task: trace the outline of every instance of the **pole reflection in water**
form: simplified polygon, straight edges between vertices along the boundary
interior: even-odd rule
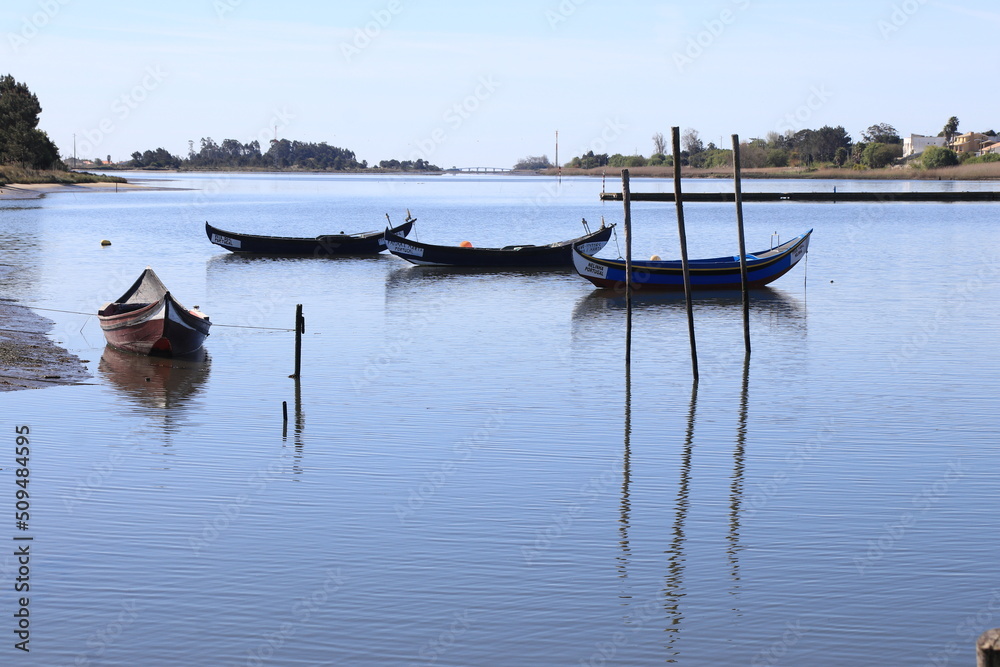
[[[742,548],[740,541],[740,516],[743,494],[745,463],[745,448],[747,432],[749,372],[750,356],[748,353],[744,358],[737,431],[734,458],[732,481],[730,489],[730,529],[728,537],[729,545],[727,552],[733,584],[732,594],[737,595],[740,588],[740,575],[738,555]]]
[[[685,525],[689,508],[690,483],[694,428],[696,415],[698,380],[692,382],[691,398],[687,419],[687,427],[682,452],[675,519],[672,530],[673,536],[667,555],[668,564],[664,590],[664,608],[670,624],[665,630],[670,633],[667,646],[668,650],[672,649],[680,631],[683,619],[683,613],[680,608],[680,601],[685,595],[683,579],[685,566],[684,548],[685,544]]]
[[[292,469],[295,474],[302,474],[302,461],[304,453],[304,447],[303,436],[305,421],[304,413],[302,407],[301,382],[299,378],[294,378],[294,415],[293,446],[294,452]],[[283,429],[282,438],[283,443],[287,442],[287,423]]]
[[[630,365],[626,363],[625,370],[624,436],[624,443],[622,473],[622,488],[619,525],[621,554],[618,558],[619,562],[618,567],[619,577],[627,579],[627,567],[631,553],[629,538],[630,516],[631,503],[629,494],[630,480],[630,466],[631,408],[631,388]],[[623,591],[620,597],[625,598],[631,598],[631,596]]]

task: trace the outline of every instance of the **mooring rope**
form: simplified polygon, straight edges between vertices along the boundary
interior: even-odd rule
[[[618,242],[617,229],[616,225],[613,229],[613,234],[615,239],[616,247],[618,251],[618,259],[622,261],[623,257],[621,253],[621,249]]]
[[[255,326],[222,324],[211,322],[212,326],[219,327],[253,329],[278,331],[295,332],[294,328],[263,327]],[[84,315],[90,317],[94,316],[94,313],[90,313],[78,311],[38,307],[27,304],[17,304],[30,309],[35,310],[73,314]],[[34,332],[20,332],[23,333],[36,333]],[[14,330],[5,330],[8,331],[16,331]]]

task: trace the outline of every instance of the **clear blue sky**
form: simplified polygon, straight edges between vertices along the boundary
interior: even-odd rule
[[[729,144],[732,132],[746,138],[783,130],[843,125],[856,140],[869,125],[886,122],[905,133],[937,134],[951,115],[960,117],[960,131],[1000,129],[999,87],[994,83],[1000,8],[983,0],[949,4],[930,0],[841,0],[835,3],[810,3],[799,0],[713,0],[673,2],[646,0],[507,0],[503,1],[366,0],[347,3],[244,0],[85,3],[78,0],[5,0],[0,11],[0,74],[9,73],[36,93],[44,107],[40,124],[67,157],[72,155],[74,133],[79,156],[125,159],[134,151],[160,147],[186,156],[189,140],[257,139],[285,138],[328,143],[353,150],[361,161],[422,158],[441,166],[509,166],[526,155],[554,155],[555,132],[559,130],[560,162],[586,151],[650,155],[654,132],[669,136],[671,126],[696,128],[704,141]]]

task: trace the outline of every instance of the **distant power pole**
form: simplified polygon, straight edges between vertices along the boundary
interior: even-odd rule
[[[560,183],[561,181],[561,166],[559,162],[558,151],[558,129],[555,132],[555,160],[557,168],[557,173]]]

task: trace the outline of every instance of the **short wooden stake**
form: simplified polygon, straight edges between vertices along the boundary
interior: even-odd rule
[[[286,437],[287,433],[288,415],[287,401],[282,401],[283,423],[283,437]]]
[[[632,238],[630,208],[631,202],[629,180],[630,176],[628,169],[622,169],[622,182],[624,209],[624,215],[626,276],[625,281],[626,303],[626,340],[625,359],[626,369],[630,364],[632,316]]]
[[[991,629],[981,634],[977,641],[976,647],[977,661],[977,667],[1000,667],[1000,629]]]
[[[693,310],[685,228],[681,187],[681,168],[680,131],[679,127],[672,127],[673,158],[674,164],[674,187],[682,265],[682,269],[691,352],[693,377],[696,383],[699,377],[693,316]]]
[[[748,283],[748,275],[746,261],[745,239],[743,219],[742,202],[740,155],[739,138],[737,134],[732,134],[734,169],[734,181],[740,263],[743,306],[743,317],[745,348],[745,353],[748,357],[751,353],[750,330],[749,322],[750,310]]]

